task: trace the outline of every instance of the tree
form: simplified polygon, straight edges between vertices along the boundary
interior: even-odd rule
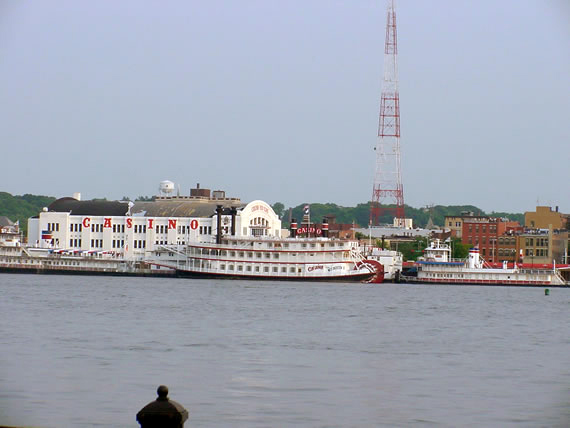
[[[459,259],[464,259],[468,256],[469,250],[469,246],[468,244],[464,244],[462,243],[460,238],[454,237],[451,238],[452,241],[451,244],[453,249],[452,258]]]
[[[278,216],[280,218],[282,218],[284,214],[284,210],[285,208],[284,204],[280,202],[277,202],[271,206],[274,211]]]

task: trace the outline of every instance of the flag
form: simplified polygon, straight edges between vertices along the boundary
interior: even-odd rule
[[[41,236],[42,239],[50,240],[52,239],[52,235],[50,231],[48,230],[43,230]]]
[[[309,215],[310,211],[310,207],[308,204],[304,206],[304,215]]]

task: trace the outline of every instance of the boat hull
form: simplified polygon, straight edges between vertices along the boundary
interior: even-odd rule
[[[440,284],[457,285],[497,286],[506,286],[529,287],[568,287],[568,285],[555,283],[555,282],[546,280],[542,281],[506,280],[498,279],[493,280],[487,279],[472,279],[450,278],[421,278],[403,275],[402,274],[399,281],[403,283]]]
[[[362,272],[348,275],[336,276],[281,276],[263,275],[231,274],[227,274],[216,272],[202,272],[178,269],[176,272],[176,277],[187,278],[210,279],[234,279],[251,280],[274,281],[321,282],[368,282],[377,274],[373,272]]]

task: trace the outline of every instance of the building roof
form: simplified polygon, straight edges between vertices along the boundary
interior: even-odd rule
[[[129,207],[128,202],[90,200],[82,201],[69,197],[65,197],[57,200],[48,206],[48,211],[53,212],[67,212],[73,215],[113,216],[123,216],[127,214]]]
[[[73,215],[116,216],[124,216],[129,214],[129,205],[131,215],[135,216],[158,217],[210,217],[215,214],[217,205],[221,205],[225,208],[233,207],[241,208],[246,205],[237,200],[174,200],[140,201],[132,203],[124,201],[106,201],[94,200],[80,201],[70,197],[66,197],[57,200],[50,204],[47,210],[53,212],[67,212]]]
[[[130,212],[134,216],[163,217],[212,217],[216,212],[217,205],[221,205],[225,208],[234,207],[241,208],[247,205],[237,201],[224,200],[222,201],[202,201],[161,200],[149,202],[135,202]]]
[[[11,226],[15,224],[8,218],[9,217],[4,216],[0,216],[0,227]]]

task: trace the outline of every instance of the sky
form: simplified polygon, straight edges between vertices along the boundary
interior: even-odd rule
[[[383,66],[386,2],[366,0],[273,0],[152,1],[0,0],[0,190],[15,194],[30,193],[61,197],[81,192],[83,199],[148,196],[157,194],[160,180],[172,180],[185,196],[196,184],[247,201],[258,199],[294,206],[308,201],[353,206],[371,199]],[[560,206],[561,212],[570,212],[570,3],[564,0],[402,0],[397,2],[398,54],[401,120],[401,165],[405,203],[417,208],[429,205],[474,205],[488,212],[525,212],[539,205]]]

